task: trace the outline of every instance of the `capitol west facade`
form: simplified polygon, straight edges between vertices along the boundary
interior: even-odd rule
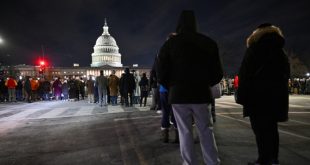
[[[97,76],[100,74],[100,70],[103,70],[105,77],[111,74],[112,70],[115,70],[118,77],[120,77],[123,72],[124,74],[124,69],[128,67],[130,70],[134,70],[139,71],[140,74],[145,73],[149,76],[150,72],[150,67],[138,67],[124,66],[121,62],[121,56],[122,56],[119,52],[119,48],[114,38],[110,35],[108,29],[107,23],[106,19],[103,28],[103,32],[101,36],[99,36],[93,48],[94,51],[91,54],[92,64],[91,62],[90,67],[81,67],[77,66],[69,67],[49,67],[45,69],[44,75],[39,75],[39,66],[33,66],[22,64],[24,65],[17,65],[12,69],[16,71],[16,76],[30,76],[35,77],[44,76],[50,79],[57,77],[63,78],[67,78],[71,76],[79,77],[83,77],[85,78],[89,76],[89,75],[93,76]],[[5,70],[9,69],[5,67],[0,68],[0,69]]]

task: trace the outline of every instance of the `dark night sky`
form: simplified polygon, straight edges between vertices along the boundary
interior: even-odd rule
[[[70,66],[74,63],[78,63],[82,66],[90,66],[91,56],[96,39],[102,34],[102,27],[104,23],[104,18],[107,18],[110,34],[115,38],[120,50],[123,65],[138,64],[144,66],[151,66],[154,58],[169,33],[175,31],[176,24],[180,13],[183,9],[191,9],[195,11],[199,26],[199,31],[211,37],[218,42],[226,73],[232,74],[237,71],[244,54],[246,37],[260,24],[264,22],[270,22],[278,26],[282,29],[287,41],[286,49],[294,52],[310,67],[309,45],[310,41],[310,0],[268,0],[264,1],[242,0],[160,0],[70,0],[0,0],[0,35],[5,42],[0,48],[1,61],[12,64],[27,64],[34,65],[37,59],[41,54],[41,45],[44,45],[46,57],[52,66]]]

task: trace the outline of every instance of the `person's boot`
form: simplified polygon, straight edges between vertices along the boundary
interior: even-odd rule
[[[175,138],[173,143],[177,143],[178,145],[179,141],[179,136],[178,129],[175,129]]]
[[[161,131],[161,139],[163,143],[168,143],[169,141],[169,129],[165,128],[162,130]]]

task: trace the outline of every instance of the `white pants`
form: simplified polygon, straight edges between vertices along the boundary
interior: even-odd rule
[[[88,94],[88,102],[90,103],[94,103],[94,94]]]
[[[214,138],[213,129],[212,117],[210,111],[209,104],[172,104],[173,111],[178,127],[180,143],[180,150],[184,165],[198,165],[197,160],[195,155],[193,135],[192,132],[192,117],[193,117],[198,130],[198,134],[199,136],[202,153],[205,164],[210,165],[216,165],[220,164],[216,143]]]

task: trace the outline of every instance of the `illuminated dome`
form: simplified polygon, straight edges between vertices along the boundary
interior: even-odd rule
[[[121,60],[121,55],[119,52],[119,48],[116,43],[115,39],[109,34],[106,19],[103,28],[103,34],[100,36],[98,38],[94,47],[94,51],[92,54],[92,62],[91,67],[98,67],[108,65],[114,67],[122,67]]]

